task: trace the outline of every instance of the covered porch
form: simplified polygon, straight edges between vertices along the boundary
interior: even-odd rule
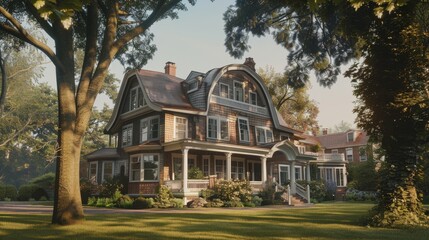
[[[255,194],[262,191],[267,183],[271,183],[283,184],[287,178],[291,187],[290,194],[297,194],[300,190],[299,183],[298,186],[296,180],[310,180],[310,175],[309,160],[316,158],[305,155],[299,153],[297,148],[291,142],[286,140],[270,146],[256,147],[240,146],[228,144],[212,144],[205,142],[201,142],[187,140],[183,140],[173,143],[165,144],[165,155],[163,184],[168,186],[176,196],[187,197],[193,197],[198,196],[199,192],[204,189],[213,187],[216,181],[220,179],[227,180],[248,180]],[[190,179],[190,170],[193,171],[193,168],[198,168],[203,174],[203,178],[199,179]],[[296,172],[291,173],[291,169],[297,169]],[[307,193],[304,193],[305,197],[309,197]],[[284,171],[287,167],[287,173]]]

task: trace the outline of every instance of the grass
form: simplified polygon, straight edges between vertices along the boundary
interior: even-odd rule
[[[88,215],[83,224],[70,226],[58,226],[49,224],[51,215],[32,215],[0,213],[0,239],[123,239],[263,239],[385,239],[428,239],[429,229],[420,228],[416,229],[393,229],[371,228],[362,225],[362,220],[373,205],[366,203],[323,203],[310,208],[279,208],[271,209],[259,208],[251,209],[247,208],[239,209],[206,209],[202,210],[186,209],[181,211],[155,210],[148,212],[110,215],[106,214]]]

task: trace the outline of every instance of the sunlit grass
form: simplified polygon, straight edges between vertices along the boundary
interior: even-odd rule
[[[106,214],[88,215],[83,224],[62,227],[49,224],[51,215],[16,215],[0,213],[0,239],[323,239],[428,239],[429,229],[413,229],[405,230],[370,228],[363,226],[362,220],[373,205],[366,203],[328,203],[316,205],[310,208],[242,209],[207,209],[201,210],[189,209],[179,212],[164,210],[155,210],[148,212],[110,215]]]

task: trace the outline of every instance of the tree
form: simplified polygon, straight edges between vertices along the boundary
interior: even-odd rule
[[[364,60],[353,65],[346,74],[357,84],[355,94],[358,98],[359,105],[355,110],[358,114],[358,126],[367,131],[375,142],[379,142],[385,153],[385,163],[381,173],[378,204],[372,216],[372,224],[378,226],[395,226],[428,224],[428,220],[423,211],[420,194],[415,184],[421,179],[421,164],[423,153],[429,141],[429,112],[428,55],[427,3],[415,1],[365,1],[361,0],[347,1],[253,1],[238,1],[225,14],[226,48],[234,56],[240,56],[248,47],[246,42],[249,33],[259,36],[272,33],[277,43],[289,49],[288,59],[292,74],[291,81],[299,85],[306,81],[309,72],[313,69],[319,82],[327,86],[334,83],[342,65],[362,56]]]
[[[258,75],[260,75],[267,87],[276,108],[281,114],[285,120],[287,124],[296,129],[299,129],[305,132],[310,131],[315,134],[318,132],[318,123],[316,119],[318,114],[319,110],[316,104],[313,100],[310,100],[307,91],[309,87],[306,86],[295,88],[289,85],[289,79],[288,72],[283,73],[285,74],[276,73],[273,68],[266,67],[265,69],[258,69]]]
[[[79,170],[80,154],[84,135],[87,129],[95,99],[101,89],[111,62],[116,58],[126,65],[131,67],[140,67],[148,61],[156,49],[152,43],[153,35],[148,30],[155,22],[170,17],[177,18],[179,10],[186,10],[186,6],[179,0],[146,1],[80,0],[63,1],[35,0],[29,1],[6,0],[2,2],[0,9],[0,31],[35,47],[44,53],[55,65],[58,99],[58,141],[59,149],[57,157],[56,184],[53,216],[51,222],[61,224],[70,224],[83,219],[83,210],[81,202],[79,182]],[[24,28],[28,22],[36,24],[46,35],[52,39],[55,46],[54,50],[45,42],[40,40]],[[75,57],[76,49],[84,49],[84,58],[81,72],[75,77]],[[189,4],[194,4],[194,0],[189,0]]]
[[[345,132],[351,129],[353,129],[353,128],[352,124],[351,124],[347,122],[341,121],[341,122],[334,126],[333,133],[336,133]]]
[[[37,79],[41,76],[43,69],[41,65],[43,61],[41,54],[30,48],[24,48],[19,52],[11,50],[7,54],[8,56],[3,68],[8,70],[4,81],[8,81],[7,88],[4,92],[3,110],[0,115],[0,155],[5,157],[0,162],[0,176],[4,181],[18,186],[31,178],[53,169],[49,167],[53,162],[53,156],[55,155],[56,137],[57,130],[55,127],[57,122],[55,117],[56,101],[56,95],[53,89],[45,84],[41,84],[37,83]],[[38,98],[38,102],[33,100]]]

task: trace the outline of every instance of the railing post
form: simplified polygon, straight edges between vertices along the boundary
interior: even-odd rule
[[[291,196],[291,191],[290,193],[291,189],[289,184],[287,185],[288,197],[288,205],[291,205],[292,201]]]
[[[310,186],[311,185],[307,184],[307,203],[311,203],[310,198]]]

